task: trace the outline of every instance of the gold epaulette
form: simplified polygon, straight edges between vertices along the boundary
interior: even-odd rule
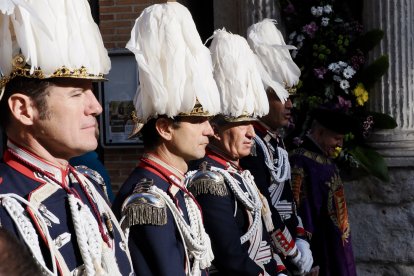
[[[223,177],[219,172],[211,171],[206,161],[204,161],[200,166],[200,170],[195,173],[188,181],[188,188],[191,193],[195,196],[202,194],[208,194],[220,196],[226,196],[229,194]]]
[[[122,206],[121,212],[122,220],[121,226],[123,230],[134,225],[159,225],[159,226],[167,224],[167,207],[164,199],[150,188],[154,185],[152,179],[142,178],[136,185],[132,194],[126,198]]]

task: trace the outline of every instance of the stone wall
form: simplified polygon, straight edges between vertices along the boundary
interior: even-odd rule
[[[390,169],[390,183],[384,183],[373,177],[368,177],[355,182],[345,183],[350,219],[354,252],[357,264],[358,275],[363,276],[414,275],[414,167],[395,167]]]

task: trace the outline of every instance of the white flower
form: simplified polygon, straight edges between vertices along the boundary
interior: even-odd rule
[[[311,14],[316,17],[318,17],[322,16],[323,12],[323,7],[319,6],[317,7],[313,6],[311,9]]]
[[[342,80],[342,78],[340,76],[336,75],[334,75],[333,78],[333,80],[337,82],[341,82]]]
[[[344,70],[343,72],[343,76],[347,79],[349,79],[353,77],[353,76],[356,72],[351,66],[347,66]]]
[[[296,39],[298,43],[299,42],[302,42],[305,38],[306,37],[302,34],[301,34],[299,35],[298,35]]]
[[[339,60],[338,65],[341,66],[343,68],[347,67],[348,65],[346,62],[340,61]]]
[[[296,58],[296,57],[298,53],[298,51],[297,50],[293,50],[291,53],[292,58]]]
[[[324,26],[325,27],[329,25],[329,18],[325,17],[322,17],[321,22],[321,26]]]
[[[345,90],[350,87],[348,80],[341,80],[339,86],[340,84],[340,88],[344,90]]]
[[[325,14],[329,14],[333,12],[332,7],[331,5],[325,5],[323,8],[323,10]]]
[[[341,66],[337,63],[331,63],[330,65],[329,63],[328,69],[337,74],[339,74],[341,71]]]
[[[296,31],[292,32],[289,36],[289,39],[292,40],[294,39],[296,35]]]

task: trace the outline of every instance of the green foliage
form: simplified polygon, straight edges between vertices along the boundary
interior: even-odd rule
[[[357,160],[360,166],[370,174],[385,182],[389,181],[388,169],[386,164],[382,156],[377,152],[372,149],[365,147],[358,146],[348,152]]]
[[[371,50],[377,45],[379,44],[382,39],[384,35],[383,31],[379,29],[375,29],[370,31],[369,31],[362,35],[357,40],[355,44],[355,46],[365,53],[367,53]]]
[[[362,72],[360,77],[362,82],[365,86],[368,89],[372,87],[376,82],[380,80],[382,76],[386,73],[389,67],[389,62],[388,57],[387,55],[383,55],[377,59],[365,68]]]
[[[287,37],[287,43],[298,48],[291,53],[294,60],[301,70],[300,84],[297,88],[297,95],[294,100],[295,114],[295,129],[291,132],[291,137],[303,135],[309,126],[310,122],[308,114],[312,109],[322,106],[333,109],[339,109],[358,120],[357,132],[347,136],[338,164],[343,164],[344,171],[348,171],[353,168],[363,169],[384,181],[388,179],[387,169],[383,159],[378,153],[366,146],[366,141],[373,129],[391,129],[396,127],[396,122],[391,116],[380,113],[370,112],[367,107],[370,95],[369,91],[373,86],[387,71],[389,67],[388,55],[381,56],[371,63],[367,64],[367,55],[375,46],[379,44],[384,35],[382,30],[372,30],[365,33],[362,25],[353,15],[358,14],[358,10],[353,10],[356,6],[347,1],[323,0],[281,0],[282,16],[285,22]]]
[[[375,112],[369,112],[369,115],[373,116],[373,119],[374,123],[373,128],[378,129],[394,129],[396,126],[397,128],[397,123],[395,119],[392,117],[386,114]]]

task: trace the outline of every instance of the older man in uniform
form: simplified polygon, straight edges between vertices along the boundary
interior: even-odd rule
[[[311,240],[310,244],[314,259],[314,267],[319,267],[319,275],[328,276],[328,275],[349,276],[356,275],[347,210],[343,185],[337,167],[332,158],[338,147],[342,147],[344,135],[352,131],[353,124],[351,117],[339,111],[319,108],[313,112],[313,122],[310,130],[301,146],[292,153],[290,159],[292,167],[292,186],[295,200],[307,235]]]
[[[202,165],[198,172],[191,171],[188,175],[189,186],[203,210],[205,227],[207,232],[211,237],[213,251],[215,255],[214,266],[211,270],[211,274],[218,275],[283,275],[285,269],[271,243],[270,233],[274,231],[267,201],[259,192],[252,176],[239,165],[239,159],[250,154],[253,140],[255,134],[252,124],[256,117],[264,115],[268,112],[265,90],[255,62],[255,58],[245,39],[240,36],[231,34],[223,30],[217,30],[214,34],[210,49],[212,53],[215,78],[219,88],[221,100],[221,114],[212,119],[214,134],[205,158],[194,163],[192,169],[198,169],[198,164]]]
[[[123,185],[114,202],[113,208],[121,220],[121,225],[129,235],[129,244],[135,270],[138,275],[206,275],[213,258],[209,236],[205,232],[200,207],[184,184],[184,175],[187,171],[187,161],[202,158],[205,154],[205,149],[213,132],[208,119],[218,111],[220,106],[218,90],[213,78],[210,53],[201,41],[189,11],[179,3],[170,2],[151,6],[144,10],[136,22],[127,46],[135,55],[138,62],[140,83],[135,100],[136,115],[134,120],[143,126],[140,132],[144,145],[145,151],[137,166]]]
[[[97,27],[92,18],[88,2],[84,0],[32,1],[12,1],[3,1],[0,7],[1,36],[0,59],[0,122],[8,137],[7,148],[0,166],[0,226],[19,238],[28,248],[45,275],[130,275],[133,271],[123,234],[106,200],[102,188],[104,184],[98,174],[84,167],[77,170],[67,163],[70,158],[95,149],[97,145],[95,134],[97,122],[96,117],[103,111],[92,91],[92,81],[103,80],[103,73],[107,73],[110,67],[110,61]]]
[[[250,170],[260,191],[267,199],[271,203],[272,217],[276,230],[272,236],[273,240],[284,260],[286,265],[291,272],[300,273],[309,272],[312,265],[312,254],[300,218],[297,214],[290,183],[291,171],[287,152],[280,134],[280,129],[287,126],[291,117],[292,103],[284,86],[292,93],[295,85],[299,82],[300,70],[292,60],[288,49],[279,30],[276,28],[274,20],[266,19],[249,27],[247,34],[247,39],[252,49],[258,56],[265,72],[273,80],[281,85],[277,91],[268,86],[266,90],[269,107],[269,113],[254,124],[256,135],[254,139],[255,145],[251,154],[240,161],[241,167]],[[262,79],[266,80],[266,76]]]

